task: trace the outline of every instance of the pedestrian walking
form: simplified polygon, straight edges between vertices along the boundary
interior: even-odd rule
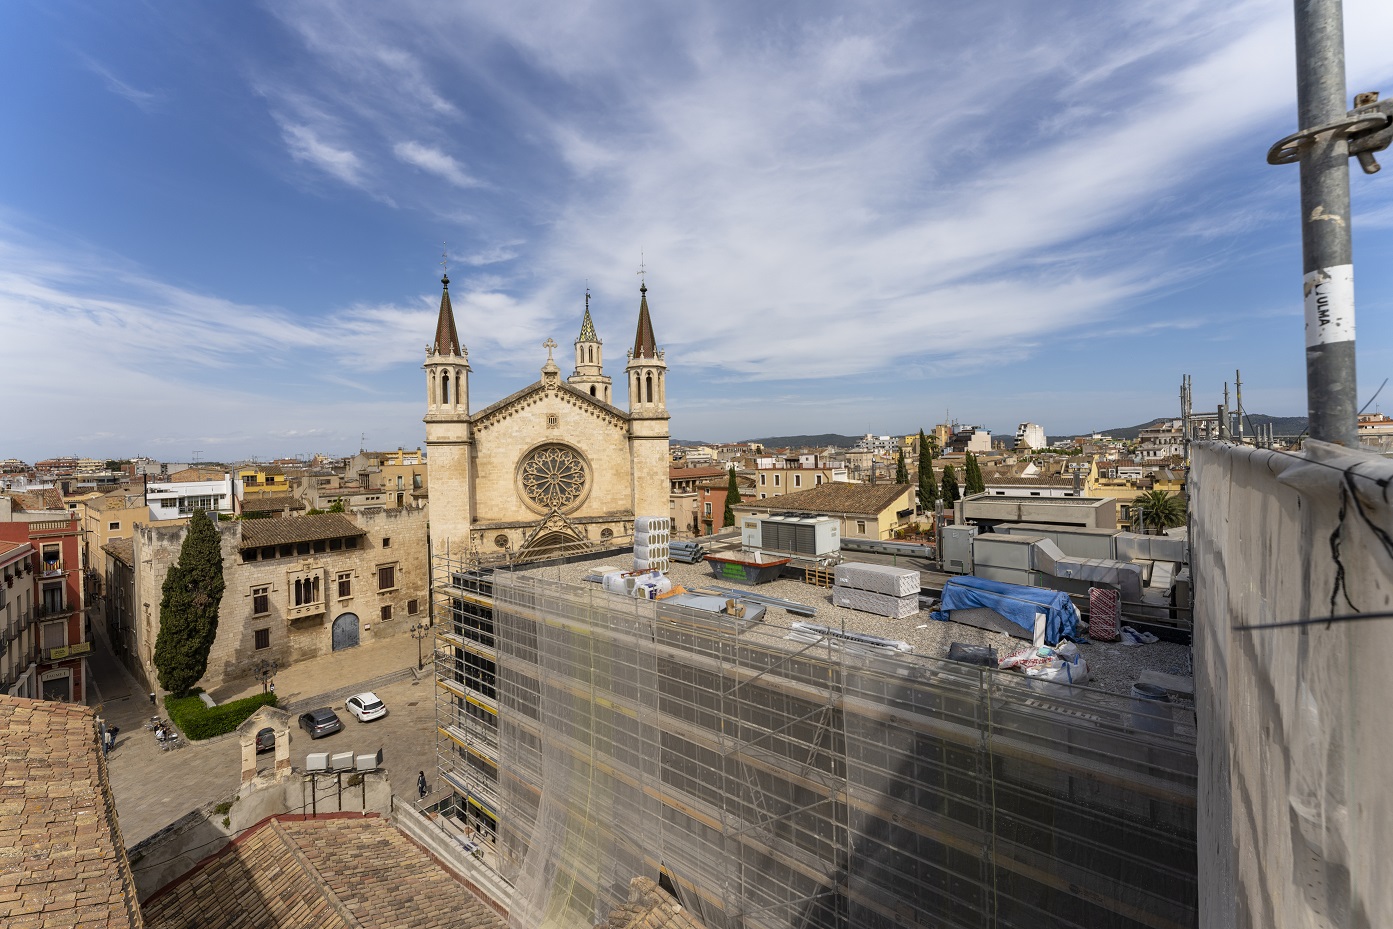
[[[418,773],[417,785],[420,798],[423,800],[429,791],[427,780],[423,770]]]

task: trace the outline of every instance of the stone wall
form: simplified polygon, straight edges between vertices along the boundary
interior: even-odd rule
[[[334,620],[352,614],[357,616],[361,644],[403,633],[411,623],[425,619],[428,609],[427,513],[420,509],[394,509],[347,516],[366,532],[357,549],[243,562],[238,548],[243,522],[220,522],[225,588],[220,610],[218,630],[201,686],[221,701],[250,679],[252,664],[261,659],[274,658],[281,668],[332,652]],[[161,589],[168,570],[177,560],[186,529],[138,527],[135,534],[137,654],[149,680],[154,681],[153,652],[158,629]],[[318,577],[324,611],[292,616],[295,578]],[[379,591],[378,568],[394,565],[396,587]],[[254,613],[254,590],[266,588],[270,610],[263,615]],[[269,647],[256,649],[256,637],[259,630],[268,632]],[[349,580],[349,596],[340,598],[338,580],[342,574]],[[383,620],[383,607],[391,607],[391,618]],[[229,693],[215,693],[228,684]]]

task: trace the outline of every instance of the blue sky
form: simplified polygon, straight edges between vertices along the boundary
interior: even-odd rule
[[[11,397],[0,457],[77,453],[184,460],[286,455],[415,445],[423,438],[423,348],[434,329],[442,241],[448,245],[454,303],[477,409],[536,379],[548,335],[568,349],[578,330],[586,282],[612,376],[633,337],[642,251],[657,337],[667,351],[674,436],[720,440],[805,432],[906,432],[951,417],[1003,431],[1029,419],[1054,434],[1123,425],[1174,412],[1181,372],[1194,375],[1196,408],[1211,408],[1239,366],[1250,412],[1305,413],[1297,169],[1266,166],[1266,147],[1296,127],[1291,4],[1282,2],[682,3],[278,2],[272,3],[8,3],[0,6],[0,320],[0,396]],[[1369,397],[1393,366],[1393,173],[1352,174],[1361,395]],[[1346,0],[1349,89],[1393,91],[1393,3]]]

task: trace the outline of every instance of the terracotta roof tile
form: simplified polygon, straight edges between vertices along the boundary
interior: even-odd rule
[[[458,336],[448,289],[449,280],[447,275],[442,277],[442,293],[436,335],[432,348],[436,354],[452,354],[456,356],[463,356]]]
[[[646,298],[646,284],[642,284],[640,289],[641,293],[641,302],[634,346],[632,351],[634,358],[657,358],[656,342]]]
[[[907,492],[913,489],[916,485],[888,483],[880,484],[829,482],[815,487],[762,500],[748,500],[735,505],[735,509],[780,512],[784,511],[831,514],[877,515],[895,504]]]
[[[134,567],[133,540],[129,538],[120,538],[111,540],[101,547],[106,552],[128,566]]]
[[[631,881],[628,901],[612,911],[607,921],[599,926],[603,929],[702,929],[702,923],[649,878],[641,877]]]
[[[379,817],[312,818],[287,816],[265,821],[145,903],[145,915],[150,929],[237,929],[252,926],[268,929],[371,929],[412,926],[464,929],[503,929],[505,920],[398,830]]]
[[[335,513],[294,516],[277,519],[264,519],[242,522],[239,547],[243,549],[265,546],[300,543],[334,538],[366,535],[365,531],[343,514]]]
[[[139,927],[144,925],[136,900],[133,878],[121,838],[100,749],[94,710],[78,705],[0,696],[0,925],[43,928],[80,926]]]
[[[287,509],[295,511],[302,511],[306,509],[305,504],[289,493],[258,493],[246,495],[241,504],[242,513],[261,512],[277,513]]]

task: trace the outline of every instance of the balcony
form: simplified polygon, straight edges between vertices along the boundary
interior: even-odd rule
[[[61,576],[65,570],[64,562],[60,559],[55,561],[44,561],[41,566],[41,576],[47,578]]]
[[[40,603],[34,608],[35,618],[40,619],[56,618],[71,613],[74,608],[72,605],[64,603],[52,604],[54,603]]]
[[[324,614],[326,611],[326,603],[322,602],[311,603],[288,607],[286,611],[287,619],[292,621],[296,620]]]

